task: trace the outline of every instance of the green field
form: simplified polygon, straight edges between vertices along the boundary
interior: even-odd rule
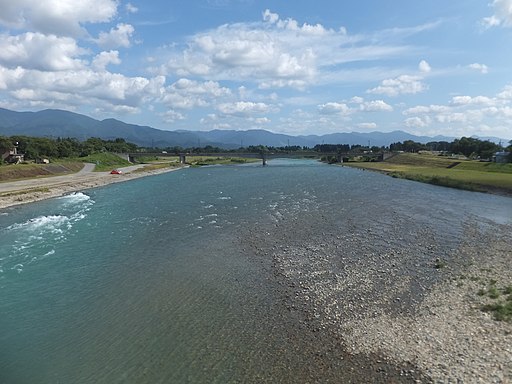
[[[91,163],[96,164],[95,171],[109,171],[113,169],[128,166],[132,164],[124,159],[114,154],[106,152],[98,153],[87,156],[74,159],[75,161],[79,161],[83,163]]]
[[[0,181],[11,181],[29,178],[49,177],[73,173],[79,171],[83,166],[83,162],[73,161],[67,161],[69,162],[46,164],[27,164],[5,165],[0,166]]]
[[[109,171],[116,168],[132,165],[132,164],[116,155],[109,153],[98,153],[86,157],[59,159],[49,164],[34,164],[34,163],[10,165],[7,164],[0,166],[0,181],[12,181],[33,178],[48,177],[68,174],[77,172],[83,168],[84,163],[91,163],[96,164],[95,171]]]
[[[512,195],[512,164],[499,164],[488,162],[482,162],[470,160],[462,160],[455,158],[425,154],[402,153],[382,162],[354,162],[344,163],[344,165],[384,172],[390,176],[450,187],[486,192],[502,193]]]

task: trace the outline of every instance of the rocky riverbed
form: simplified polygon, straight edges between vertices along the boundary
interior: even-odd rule
[[[254,232],[245,240],[258,258],[271,262],[271,272],[282,293],[282,309],[298,319],[302,331],[318,361],[316,367],[323,374],[311,372],[308,382],[350,382],[501,383],[512,382],[512,323],[504,321],[496,321],[491,313],[481,310],[485,304],[501,302],[507,299],[506,287],[512,287],[512,226],[469,218],[457,227],[430,226],[427,221],[398,214],[379,220],[346,220],[341,224],[338,214],[317,208],[316,212],[294,215],[273,215],[274,225],[266,232]],[[499,294],[498,299],[487,293],[493,290]]]

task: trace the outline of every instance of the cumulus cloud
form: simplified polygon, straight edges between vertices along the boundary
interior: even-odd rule
[[[103,51],[96,55],[92,63],[93,68],[99,71],[104,71],[108,65],[113,64],[117,65],[121,64],[121,60],[120,60],[118,51]]]
[[[103,109],[116,110],[137,110],[143,102],[160,97],[160,92],[165,82],[165,77],[159,76],[153,78],[135,77],[130,77],[105,71],[97,71],[86,68],[79,70],[57,71],[44,71],[24,69],[19,67],[11,70],[0,66],[0,90],[5,90],[12,96],[28,105],[47,105],[53,100],[63,100],[68,106],[87,105],[101,105]]]
[[[375,129],[379,126],[376,123],[372,122],[370,123],[361,123],[357,125],[360,128],[366,130]]]
[[[379,112],[383,111],[385,112],[389,112],[393,111],[393,107],[382,100],[373,100],[375,101],[370,101],[361,103],[360,105],[360,109],[361,111],[372,112]]]
[[[260,118],[252,118],[252,122],[253,121],[258,124],[262,125],[263,124],[267,124],[271,123],[271,120],[267,117],[262,117]]]
[[[362,104],[364,102],[364,98],[357,96],[355,96],[351,98],[350,101],[352,103],[358,104]]]
[[[487,27],[493,27],[497,26],[512,27],[512,0],[495,0],[491,3],[494,9],[494,14],[490,16],[483,19],[482,24]]]
[[[273,13],[268,9],[266,9],[263,14],[263,18],[265,22],[270,22],[268,23],[274,24],[278,22],[279,20],[279,15],[275,13]]]
[[[407,47],[387,45],[381,41],[376,42],[374,37],[350,36],[343,27],[331,29],[319,24],[300,23],[292,18],[284,19],[275,13],[265,10],[262,22],[225,24],[217,28],[190,36],[186,43],[186,47],[166,47],[168,59],[160,68],[165,73],[175,74],[182,77],[200,77],[212,80],[248,81],[257,83],[260,89],[293,88],[303,90],[320,82],[332,83],[333,79],[344,79],[344,72],[339,67],[343,64],[398,56],[407,50]]]
[[[248,117],[252,115],[259,114],[267,113],[272,111],[273,109],[271,106],[265,103],[259,102],[258,103],[252,102],[239,101],[234,103],[224,103],[217,106],[218,111],[225,115],[229,115],[241,117]]]
[[[27,69],[50,70],[60,71],[61,70],[78,69],[82,67],[83,63],[78,57],[86,52],[79,47],[74,39],[67,37],[58,37],[54,35],[46,35],[39,33],[28,32],[17,36],[0,35],[0,64],[10,68],[19,66]]]
[[[122,47],[128,48],[131,44],[130,39],[134,31],[133,25],[120,23],[116,27],[111,29],[108,33],[106,32],[101,32],[98,39],[96,41],[99,46],[103,48],[108,49]]]
[[[268,31],[260,29],[252,29],[247,25],[236,25],[225,25],[213,31],[195,36],[189,44],[189,48],[183,54],[179,60],[169,62],[168,66],[182,76],[194,75],[213,78],[219,77],[237,80],[248,78],[260,79],[262,83],[267,81],[266,87],[272,82],[272,86],[288,86],[296,84],[300,86],[313,77],[316,69],[315,56],[312,49],[291,50],[285,49],[285,42],[278,38],[273,40]]]
[[[423,60],[419,63],[418,67],[419,71],[423,73],[427,73],[431,72],[431,67],[429,63],[427,61]]]
[[[373,94],[383,94],[391,97],[400,95],[405,94],[416,94],[425,91],[428,87],[422,82],[422,78],[417,76],[403,75],[396,78],[383,80],[381,84],[377,87],[369,90],[366,92]]]
[[[58,36],[70,36],[75,37],[87,34],[81,25],[88,23],[108,22],[117,14],[117,0],[49,0],[45,1],[27,0],[0,0],[0,24],[9,28],[24,29],[28,29],[45,34],[54,34]]]
[[[512,85],[508,85],[504,87],[503,91],[498,94],[497,96],[499,99],[508,100],[512,101]]]
[[[439,104],[429,105],[421,105],[410,108],[403,111],[403,115],[408,117],[404,120],[404,124],[409,128],[417,128],[421,129],[438,127],[436,132],[442,134],[444,129],[449,128],[462,134],[470,127],[476,131],[484,132],[491,125],[495,131],[497,126],[502,132],[504,138],[510,135],[510,127],[512,124],[512,85],[507,85],[501,92],[494,96],[486,96],[482,95],[474,96],[462,95],[453,97],[446,105]]]
[[[404,121],[404,123],[408,128],[424,128],[429,126],[431,122],[431,119],[427,116],[423,118],[418,117],[414,117],[408,118]]]
[[[477,63],[473,63],[469,65],[468,64],[468,68],[481,72],[483,74],[487,74],[488,72],[488,66],[484,64]]]
[[[183,114],[173,110],[169,110],[167,111],[161,115],[163,119],[166,123],[173,123],[180,120],[184,120],[186,118]]]
[[[346,104],[344,103],[330,102],[318,106],[319,112],[322,114],[326,115],[339,114],[345,116],[349,115],[352,111],[350,107]]]
[[[428,106],[417,106],[404,110],[403,113],[405,115],[422,114],[433,113],[437,113],[444,112],[449,110],[449,106],[437,105],[432,105]]]
[[[211,81],[200,82],[184,78],[181,78],[171,85],[165,88],[161,101],[166,105],[174,109],[191,109],[195,107],[205,107],[210,106],[212,100],[217,100],[222,97],[231,95],[231,91],[227,88],[221,87],[219,83]]]
[[[466,96],[456,96],[452,98],[451,104],[463,106],[464,105],[473,105],[492,106],[496,105],[496,100],[485,96],[478,96],[474,97]]]

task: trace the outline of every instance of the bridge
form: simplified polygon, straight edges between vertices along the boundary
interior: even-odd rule
[[[355,156],[354,154],[331,152],[303,151],[289,151],[279,152],[263,151],[258,153],[236,152],[201,152],[197,153],[187,152],[174,153],[158,152],[153,152],[127,153],[127,158],[130,162],[134,162],[137,157],[179,157],[180,164],[185,164],[187,156],[192,157],[235,157],[242,158],[261,159],[264,167],[267,163],[267,160],[279,158],[301,158],[318,159],[322,157],[326,157],[336,159],[336,162],[341,163],[347,158]],[[369,157],[378,161],[382,161],[385,156],[381,153],[370,153],[366,154],[362,154],[361,156]]]

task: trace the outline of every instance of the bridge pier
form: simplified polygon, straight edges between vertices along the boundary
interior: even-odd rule
[[[185,164],[186,162],[186,155],[184,154],[179,154],[179,160],[180,164]]]
[[[265,156],[266,155],[262,155],[262,165],[265,166],[267,165],[267,160]]]

